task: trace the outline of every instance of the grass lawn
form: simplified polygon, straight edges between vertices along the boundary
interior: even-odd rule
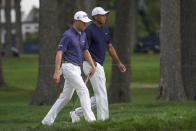
[[[145,86],[144,87],[149,85],[154,87],[158,85],[160,77],[160,58],[159,54],[132,54],[131,63],[131,67],[130,65],[131,71],[131,82],[133,85],[133,87],[138,87],[138,85],[143,86]],[[108,82],[110,80],[111,70],[111,57],[107,56],[109,55],[107,54],[106,60],[104,64],[104,68],[106,73],[106,78]]]
[[[155,131],[159,130],[163,131],[168,130],[174,131],[175,130],[196,130],[196,102],[192,101],[188,102],[172,102],[158,101],[155,99],[157,94],[157,87],[159,80],[159,55],[149,54],[134,54],[132,58],[132,67],[131,72],[132,76],[131,101],[130,103],[114,104],[110,104],[109,108],[110,110],[110,119],[105,121],[100,121],[89,123],[83,120],[78,123],[72,124],[68,116],[69,112],[73,106],[73,100],[60,112],[53,126],[50,127],[41,125],[40,122],[49,110],[51,106],[33,106],[29,105],[32,95],[32,93],[35,87],[38,73],[38,56],[30,55],[25,55],[20,58],[3,59],[3,71],[7,86],[6,88],[0,89],[0,131],[14,130],[23,131],[36,131],[49,130],[49,131],[66,130],[84,131],[107,130],[113,131],[114,130],[138,130],[142,131],[144,130]],[[110,59],[108,56],[104,65],[108,82],[111,69]]]

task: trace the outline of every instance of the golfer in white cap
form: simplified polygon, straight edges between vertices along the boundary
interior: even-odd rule
[[[113,47],[110,37],[108,28],[104,25],[106,21],[106,16],[109,12],[110,11],[106,11],[101,7],[97,7],[92,10],[93,23],[88,26],[85,30],[87,36],[89,47],[89,51],[93,59],[96,66],[96,70],[95,73],[90,79],[94,92],[94,97],[91,97],[91,104],[92,108],[96,107],[97,105],[97,119],[100,120],[104,120],[109,118],[108,103],[106,87],[106,80],[103,65],[105,58],[105,56],[106,48],[112,58],[117,64],[121,72],[125,72],[126,70],[125,66],[123,65],[118,56],[114,48]],[[75,115],[71,115],[72,120],[78,121],[80,118],[84,113],[81,107],[79,107],[70,113]],[[88,73],[92,68],[88,62],[84,60],[83,65],[83,69],[85,74],[88,75]]]
[[[94,115],[91,109],[89,92],[81,76],[81,71],[80,66],[82,63],[82,54],[87,61],[88,61],[91,68],[88,73],[89,77],[93,76],[94,73],[96,69],[90,54],[88,50],[88,45],[86,35],[86,33],[82,31],[85,29],[87,23],[91,21],[88,17],[86,13],[82,11],[79,11],[75,13],[73,26],[64,33],[58,46],[58,50],[56,55],[55,68],[55,72],[53,78],[56,83],[59,83],[60,79],[59,69],[62,61],[62,65],[63,75],[65,79],[64,87],[62,92],[57,100],[48,113],[42,121],[42,124],[47,125],[52,125],[54,122],[56,117],[59,112],[68,102],[72,97],[74,90],[76,90],[78,97],[79,95],[80,102],[82,107],[85,120],[89,122],[95,121],[96,120]]]

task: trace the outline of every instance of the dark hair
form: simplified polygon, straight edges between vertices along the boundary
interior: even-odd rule
[[[92,19],[95,20],[94,16],[92,16]]]

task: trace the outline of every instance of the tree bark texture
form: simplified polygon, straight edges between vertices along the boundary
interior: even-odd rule
[[[194,0],[181,0],[181,42],[182,44],[181,49],[182,61],[182,65],[183,85],[185,89],[185,93],[187,97],[188,100],[196,100],[196,42],[196,16],[196,1]]]
[[[39,45],[39,74],[38,78],[37,87],[34,92],[31,104],[36,105],[44,105],[53,104],[59,94],[59,90],[58,85],[56,85],[53,81],[53,77],[55,61],[55,57],[57,46],[58,36],[59,30],[57,20],[57,10],[58,4],[56,0],[40,0],[40,16],[39,21],[40,19],[39,27],[40,25]]]
[[[115,25],[114,36],[114,42],[115,48],[122,63],[124,63],[127,69],[128,70],[124,73],[121,73],[118,67],[114,61],[112,63],[112,71],[110,83],[109,88],[109,102],[112,103],[125,102],[129,102],[130,100],[130,63],[132,38],[131,40],[132,26],[134,23],[132,19],[136,19],[136,18],[132,16],[137,16],[131,13],[136,13],[134,8],[136,7],[132,6],[134,0],[120,0],[116,2],[117,6],[117,8]]]
[[[21,15],[21,5],[20,7],[21,0],[15,0],[15,4],[16,18],[15,28],[16,30],[16,45],[19,51],[19,53],[23,53],[23,49],[22,34],[22,30]]]
[[[12,53],[11,49],[12,45],[12,36],[11,29],[12,31],[11,18],[11,0],[6,0],[5,3],[5,10],[6,24],[5,22],[6,30],[6,40],[5,44],[6,44],[5,56],[8,57],[12,57]]]
[[[177,101],[184,100],[186,99],[186,95],[185,95],[182,76],[181,59],[181,42],[180,13],[180,0],[161,0],[161,24],[160,39],[161,43],[160,62],[160,83],[158,99],[169,100],[173,100]]]

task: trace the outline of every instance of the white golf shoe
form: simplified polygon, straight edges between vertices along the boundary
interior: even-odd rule
[[[41,123],[44,125],[46,125],[50,126],[54,123],[51,123],[51,122],[44,120],[43,119]]]
[[[71,113],[70,111],[70,116],[72,120],[72,124],[73,123],[80,121],[80,117],[74,112],[76,111],[72,111]]]

